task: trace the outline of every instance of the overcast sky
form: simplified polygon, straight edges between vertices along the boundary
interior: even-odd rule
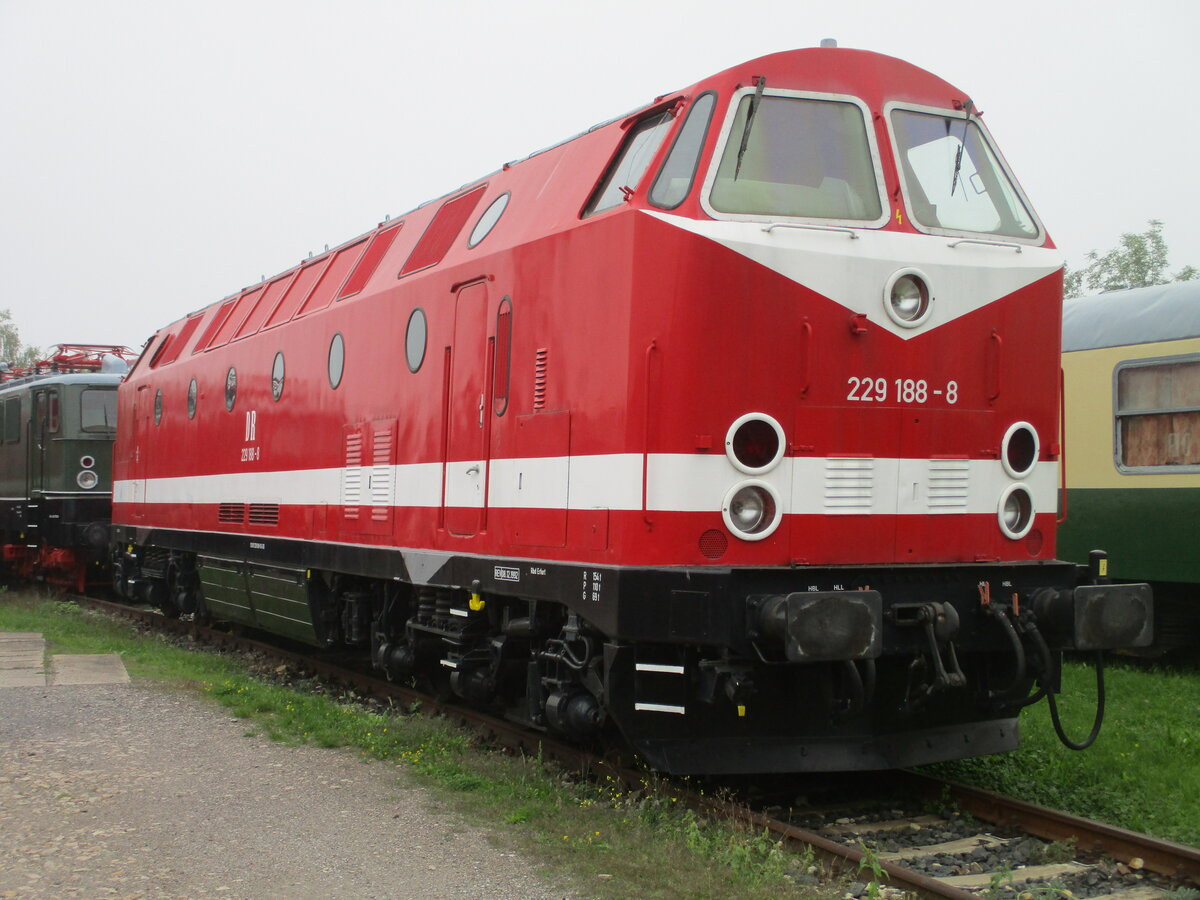
[[[532,0],[414,2],[267,0],[0,0],[0,309],[9,308],[25,343],[43,347],[64,341],[140,345],[156,328],[371,227],[513,160],[741,61],[835,37],[841,45],[895,55],[936,73],[972,96],[1068,263],[1080,266],[1088,249],[1108,250],[1124,231],[1143,231],[1149,218],[1163,219],[1174,270],[1200,261],[1197,89],[1200,84],[1200,4],[1194,0],[943,2],[856,0],[838,3],[799,0],[543,2]]]

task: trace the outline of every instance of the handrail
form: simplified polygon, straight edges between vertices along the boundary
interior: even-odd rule
[[[845,233],[853,240],[861,239],[859,235],[854,229],[832,226],[826,226],[798,223],[773,223],[761,229],[764,233],[769,233],[776,228],[791,228],[809,230],[825,231],[839,233]]]
[[[1014,249],[1018,253],[1022,253],[1023,249],[1022,245],[1009,242],[994,241],[977,239],[963,238],[949,243],[948,246],[954,248],[961,244],[976,244],[988,246],[995,246]]]

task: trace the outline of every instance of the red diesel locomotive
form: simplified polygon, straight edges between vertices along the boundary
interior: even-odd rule
[[[1054,558],[1058,457],[1061,260],[966,94],[915,66],[870,52],[826,48],[780,53],[737,66],[503,169],[161,329],[121,388],[114,505],[114,572],[118,590],[164,607],[266,629],[320,646],[357,645],[393,677],[418,676],[557,732],[582,737],[614,724],[654,767],[674,772],[837,770],[901,766],[1005,750],[1017,744],[1016,712],[1035,695],[1058,689],[1060,650],[1119,646],[1147,641],[1151,606],[1144,586],[1111,587]]]

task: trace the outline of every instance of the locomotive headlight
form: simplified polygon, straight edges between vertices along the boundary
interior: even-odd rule
[[[725,497],[722,507],[722,515],[727,528],[741,539],[751,541],[762,540],[775,531],[781,521],[779,501],[775,489],[765,482],[758,480],[751,480],[735,485]]]
[[[1012,484],[1001,495],[998,507],[998,516],[1000,529],[1008,538],[1016,540],[1025,536],[1032,527],[1034,519],[1034,509],[1032,497],[1028,488],[1023,484]]]
[[[909,328],[917,327],[927,320],[932,311],[933,296],[923,273],[916,269],[906,268],[895,272],[888,281],[884,291],[884,301],[885,311],[894,322],[902,327]]]
[[[97,486],[99,480],[96,472],[90,469],[86,469],[79,472],[76,479],[78,486],[85,490],[89,490]]]
[[[729,427],[725,442],[726,452],[730,461],[738,470],[750,475],[761,475],[773,468],[783,456],[785,445],[783,429],[774,418],[763,413],[750,413],[740,417]]]

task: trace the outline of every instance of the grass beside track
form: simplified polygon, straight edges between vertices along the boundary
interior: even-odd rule
[[[1045,701],[1023,710],[1020,720],[1022,746],[1011,753],[930,767],[932,773],[1004,794],[1191,846],[1200,846],[1200,668],[1115,661],[1111,655],[1106,657],[1105,680],[1107,700],[1104,723],[1095,744],[1083,751],[1073,751],[1062,745],[1055,733]],[[1067,663],[1058,703],[1065,734],[1073,741],[1079,743],[1091,732],[1096,706],[1095,666],[1091,660]]]
[[[577,896],[607,900],[634,896],[648,900],[701,900],[841,897],[845,888],[800,886],[791,876],[805,874],[813,861],[786,851],[765,836],[707,820],[658,797],[628,793],[613,785],[579,780],[532,760],[476,747],[470,735],[442,720],[395,711],[381,714],[319,694],[303,693],[256,677],[239,657],[185,649],[165,637],[138,633],[133,626],[69,603],[28,594],[0,593],[0,631],[41,631],[55,653],[119,653],[134,681],[153,680],[177,689],[201,691],[251,723],[251,733],[262,733],[282,742],[353,748],[371,758],[399,763],[467,818],[494,829],[495,841],[525,854],[550,877],[565,877],[576,885]]]

